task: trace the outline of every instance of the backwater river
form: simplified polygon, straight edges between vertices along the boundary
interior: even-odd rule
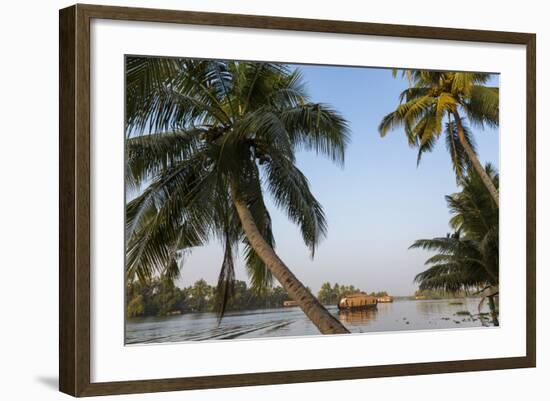
[[[313,335],[319,334],[318,330],[298,307],[277,308],[227,312],[219,325],[216,313],[190,313],[181,315],[162,317],[151,317],[126,319],[126,344],[218,340]],[[458,299],[426,300],[396,300],[391,303],[379,303],[375,309],[353,312],[340,313],[335,305],[326,307],[335,316],[353,333],[380,332],[478,327],[483,327],[479,314],[478,307],[480,299],[474,298]],[[488,309],[485,302],[481,313],[487,313]],[[489,318],[485,317],[486,324],[491,325]]]

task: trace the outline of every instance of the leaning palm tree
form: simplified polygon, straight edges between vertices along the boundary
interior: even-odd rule
[[[499,202],[497,190],[478,159],[472,136],[466,121],[466,117],[469,122],[482,128],[486,125],[494,127],[499,125],[499,87],[490,87],[485,85],[491,77],[488,73],[444,72],[421,70],[406,70],[402,73],[409,79],[410,87],[401,93],[399,106],[383,118],[379,126],[380,135],[385,136],[389,130],[399,127],[404,127],[410,146],[418,148],[418,164],[423,154],[432,150],[438,138],[444,133],[457,179],[462,177],[470,164],[474,167],[497,206]]]
[[[175,277],[179,274],[183,258],[191,249],[219,239],[225,249],[217,289],[220,318],[232,294],[234,279],[234,258],[239,245],[243,246],[246,266],[253,287],[258,290],[270,285],[274,277],[322,333],[347,333],[346,328],[328,312],[276,254],[270,215],[264,200],[265,193],[270,194],[276,203],[300,229],[304,241],[313,256],[320,239],[326,234],[327,226],[323,209],[312,193],[306,178],[296,165],[295,152],[300,149],[312,150],[342,164],[349,131],[345,120],[329,106],[309,101],[299,73],[280,64],[144,58],[127,58],[127,183],[139,194],[127,204],[127,276],[142,278],[161,272]]]
[[[499,325],[494,298],[498,295],[499,275],[499,247],[498,224],[498,209],[485,189],[484,183],[474,169],[470,168],[468,173],[460,182],[462,191],[446,197],[452,216],[450,223],[455,232],[444,237],[418,240],[410,247],[423,249],[438,252],[425,262],[431,267],[415,276],[415,281],[419,283],[421,290],[430,289],[441,290],[452,293],[480,287],[488,300],[494,324]],[[487,165],[485,171],[498,189],[498,176],[491,165]]]

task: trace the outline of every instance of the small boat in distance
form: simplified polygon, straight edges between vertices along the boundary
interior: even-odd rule
[[[283,302],[283,307],[291,307],[298,306],[298,305],[297,301],[291,300],[287,300]]]
[[[377,298],[362,292],[348,295],[340,299],[338,306],[339,311],[346,311],[376,308],[377,304]]]
[[[388,295],[384,295],[386,296],[379,297],[377,298],[377,302],[380,303],[389,303],[393,302],[393,297],[392,297]]]

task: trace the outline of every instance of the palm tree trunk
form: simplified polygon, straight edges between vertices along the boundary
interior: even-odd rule
[[[338,334],[349,333],[342,323],[332,315],[327,310],[298,279],[278,256],[273,249],[262,236],[246,204],[238,195],[236,189],[232,185],[232,192],[233,202],[239,216],[245,234],[251,246],[273,275],[287,292],[292,299],[295,300],[303,311],[316,326],[322,334]]]
[[[499,322],[495,304],[494,299],[494,295],[488,297],[488,301],[490,309],[491,315],[493,322],[494,326],[499,326]]]
[[[475,169],[479,175],[497,206],[497,209],[499,206],[499,193],[490,177],[485,170],[478,159],[474,151],[466,140],[460,116],[457,110],[454,110],[453,113],[454,118],[457,128],[458,134],[458,138],[468,157]]]

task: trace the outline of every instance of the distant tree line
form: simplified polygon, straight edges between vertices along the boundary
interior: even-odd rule
[[[417,297],[424,297],[428,299],[436,299],[457,298],[461,298],[469,296],[476,293],[476,290],[468,291],[463,289],[454,291],[450,291],[438,289],[424,289],[415,291],[414,296]]]
[[[170,278],[155,278],[142,282],[137,280],[127,284],[126,313],[128,317],[149,316],[163,316],[180,313],[205,312],[212,312],[217,311],[216,292],[216,287],[210,285],[203,279],[197,281],[191,286],[183,288],[178,288]],[[227,305],[227,311],[282,307],[284,301],[291,299],[282,287],[278,286],[271,288],[267,288],[260,292],[248,287],[245,281],[236,281],[234,286],[233,295]]]
[[[355,293],[362,291],[358,288],[357,288],[352,285],[340,285],[336,282],[333,287],[329,282],[323,283],[319,292],[318,293],[318,298],[321,303],[328,305],[333,305],[338,303],[340,299],[346,296]],[[379,292],[371,292],[369,295],[377,297],[381,297],[389,294],[385,291],[381,291]]]
[[[217,312],[216,291],[216,286],[209,285],[204,279],[200,279],[190,286],[182,288],[177,287],[171,278],[165,277],[156,277],[144,282],[137,280],[128,283],[126,289],[126,313],[128,317],[153,316],[164,316],[172,314],[200,312]],[[265,289],[259,292],[248,286],[246,282],[237,280],[234,286],[233,295],[227,306],[227,311],[278,308],[283,306],[283,302],[291,299],[287,292],[280,286]],[[332,284],[325,282],[318,293],[318,298],[323,304],[330,305],[337,304],[340,298],[361,290],[351,285]],[[386,291],[371,292],[370,295],[378,297],[388,295]]]

